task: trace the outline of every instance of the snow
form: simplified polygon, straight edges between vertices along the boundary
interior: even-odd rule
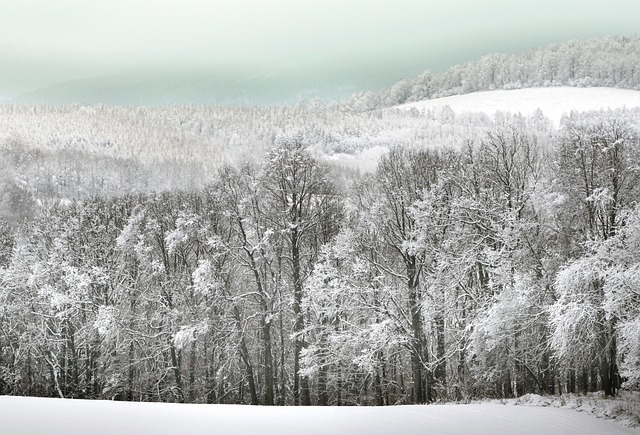
[[[492,116],[497,112],[503,112],[520,113],[524,115],[531,115],[539,108],[558,128],[562,114],[569,114],[572,110],[583,111],[606,109],[614,109],[623,107],[630,108],[640,107],[640,91],[625,89],[602,87],[585,88],[569,87],[549,87],[547,88],[529,88],[513,90],[501,90],[478,92],[410,103],[397,107],[408,110],[414,108],[421,111],[433,109],[437,110],[449,106],[455,113],[480,112]]]
[[[337,163],[341,166],[347,168],[360,170],[364,172],[373,172],[376,168],[379,160],[381,156],[389,152],[389,148],[385,146],[380,146],[376,145],[369,148],[366,148],[353,154],[341,153],[337,152],[332,154],[326,154],[321,156],[321,158],[329,162]]]
[[[575,394],[567,393],[560,395],[541,395],[530,393],[524,395],[516,399],[508,399],[507,403],[519,405],[550,407],[569,409],[590,414],[600,418],[614,419],[619,422],[623,423],[630,427],[636,426],[640,420],[638,411],[640,402],[640,393],[636,392],[621,390],[616,397],[605,397],[604,393],[600,392],[593,392],[585,394]]]
[[[236,435],[251,434],[305,435],[324,434],[343,435],[364,434],[441,434],[543,434],[547,435],[562,434],[598,435],[603,434],[640,434],[640,430],[626,427],[610,420],[599,419],[594,416],[568,409],[492,404],[404,406],[382,407],[266,407],[235,405],[193,405],[52,399],[2,396],[0,400],[0,430],[3,435],[26,435],[45,434],[49,435],[112,434],[160,435],[165,434],[232,434]]]

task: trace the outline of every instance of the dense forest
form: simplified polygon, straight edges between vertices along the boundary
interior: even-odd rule
[[[347,112],[340,108],[310,102],[291,107],[265,108],[234,108],[187,106],[143,108],[104,106],[52,106],[0,105],[0,183],[5,187],[0,193],[1,212],[5,220],[14,221],[30,214],[29,203],[79,199],[96,195],[106,197],[138,192],[199,189],[215,176],[218,169],[225,164],[235,165],[247,161],[259,162],[278,138],[295,133],[303,134],[310,152],[319,159],[354,172],[370,172],[375,168],[378,156],[393,146],[456,147],[465,139],[475,138],[497,125],[513,122],[529,124],[541,132],[551,133],[552,125],[542,116],[512,120],[508,114],[494,119],[482,114],[456,114],[448,108],[421,114],[414,111],[390,110],[358,114]]]
[[[639,177],[640,128],[636,111],[574,113],[549,143],[522,125],[510,122],[456,148],[393,147],[380,158],[376,171],[347,179],[342,171],[318,160],[305,148],[306,138],[300,134],[280,137],[261,161],[222,166],[203,188],[39,203],[26,223],[2,227],[0,306],[0,394],[226,403],[351,405],[408,403],[516,396],[528,392],[603,391],[614,395],[619,387],[637,388],[640,381],[640,262]]]
[[[638,87],[638,38],[605,38],[550,47],[514,57],[490,56],[429,78],[430,92],[416,93],[423,76],[411,82],[411,92],[400,99],[386,98],[398,88],[333,104],[310,102],[274,108],[55,106],[0,104],[0,394],[149,401],[283,405],[384,405],[519,396],[528,392],[545,393],[639,390],[640,383],[640,109],[568,114],[557,130],[544,116],[457,114],[447,108],[422,113],[385,107],[414,99],[485,89],[557,84]],[[593,47],[610,54],[596,64],[585,57]],[[493,69],[495,73],[487,82],[469,83],[468,77],[480,79]],[[551,76],[536,66],[544,61],[555,74]]]

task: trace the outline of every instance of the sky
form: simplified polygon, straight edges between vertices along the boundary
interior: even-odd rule
[[[325,80],[338,84],[360,79],[360,86],[382,87],[404,77],[414,76],[427,69],[437,71],[494,52],[514,53],[570,39],[581,39],[615,34],[632,35],[640,32],[640,0],[540,0],[533,2],[506,0],[475,1],[470,0],[62,0],[0,0],[0,97],[9,98],[41,88],[73,80],[134,73],[143,78],[145,74],[206,74],[223,71],[242,81],[257,75],[288,73],[288,79],[311,80],[317,84]]]

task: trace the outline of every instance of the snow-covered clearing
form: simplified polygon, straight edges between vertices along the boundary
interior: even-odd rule
[[[478,92],[462,95],[458,95],[431,100],[426,100],[399,106],[397,108],[406,109],[415,108],[419,110],[439,109],[448,106],[456,113],[473,112],[482,112],[492,117],[497,111],[532,115],[538,108],[558,127],[562,114],[569,114],[572,110],[585,111],[624,107],[629,108],[640,107],[640,91],[615,88],[599,87],[587,88],[565,87],[550,87],[546,88],[531,88],[512,90],[501,90]]]
[[[256,407],[237,405],[191,405],[50,399],[0,396],[0,432],[4,435],[17,435],[134,434],[139,435],[186,434],[192,435],[205,434],[266,434],[291,435],[303,433],[307,435],[320,434],[346,435],[363,434],[403,434],[489,434],[493,435],[508,434],[583,434],[640,434],[640,430],[625,427],[613,421],[600,419],[593,416],[567,409],[491,404],[374,407]]]

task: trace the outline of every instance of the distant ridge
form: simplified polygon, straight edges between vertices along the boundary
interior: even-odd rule
[[[201,104],[227,106],[264,106],[278,104],[296,103],[302,98],[310,99],[331,91],[319,83],[298,81],[284,74],[271,74],[257,75],[218,73],[213,72],[208,74],[154,74],[126,74],[96,77],[65,82],[27,93],[11,100],[16,103],[39,104],[105,104],[131,106],[148,105]]]
[[[257,65],[231,67],[227,66],[196,72],[176,69],[171,72],[140,71],[92,77],[59,83],[15,97],[10,102],[30,104],[102,104],[126,106],[157,106],[193,104],[223,106],[270,106],[297,103],[302,100],[320,99],[324,101],[339,100],[360,90],[369,88],[371,80],[349,67],[339,68],[317,65],[293,64],[268,68]],[[301,70],[311,69],[313,74],[301,74]]]

